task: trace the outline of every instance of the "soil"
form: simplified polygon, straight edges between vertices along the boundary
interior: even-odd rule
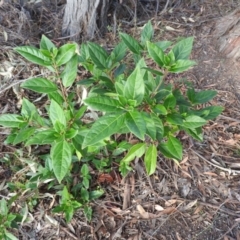
[[[134,171],[125,178],[118,177],[110,182],[100,181],[99,185],[105,190],[104,196],[91,203],[94,211],[92,223],[87,222],[81,210],[77,212],[70,224],[66,224],[61,215],[51,215],[48,206],[52,204],[51,199],[47,198],[41,201],[31,212],[32,220],[13,232],[19,239],[123,239],[134,240],[140,239],[177,240],[227,240],[240,239],[240,124],[240,61],[229,59],[219,53],[217,40],[213,33],[216,20],[240,6],[240,2],[236,0],[220,0],[212,1],[193,0],[189,1],[174,1],[168,6],[166,12],[159,12],[157,16],[151,16],[154,8],[152,1],[145,1],[145,11],[140,11],[137,21],[139,27],[152,17],[155,25],[155,40],[175,40],[180,37],[194,36],[194,46],[191,58],[199,62],[191,71],[177,75],[177,79],[186,79],[194,84],[197,89],[214,89],[218,91],[218,95],[210,104],[215,105],[221,105],[226,109],[215,121],[211,121],[204,128],[204,142],[197,142],[184,135],[181,139],[184,145],[184,157],[180,167],[160,155],[156,173],[149,178],[145,173],[142,161],[135,161],[132,165]],[[9,72],[0,78],[0,113],[11,113],[19,111],[19,106],[23,93],[17,86],[20,81],[43,73],[41,69],[26,62],[13,52],[12,48],[18,45],[37,44],[43,32],[58,44],[65,42],[61,39],[61,21],[63,10],[63,4],[57,7],[52,5],[45,6],[41,12],[35,11],[31,21],[25,19],[26,15],[22,15],[22,25],[19,24],[19,17],[22,13],[16,5],[4,4],[0,9],[1,20],[0,24],[3,34],[0,38],[2,51],[0,54],[1,72]],[[4,145],[3,141],[8,133],[6,129],[0,128],[0,140],[1,159],[7,153],[16,152],[15,148]],[[15,175],[0,161],[0,181],[10,181]],[[122,31],[126,31],[137,36],[139,31],[127,21],[121,21],[120,17]],[[111,46],[113,41],[117,41],[110,31],[105,37],[96,41]],[[113,173],[118,174],[118,169],[113,167]],[[33,94],[32,98],[40,97]],[[166,6],[161,3],[160,7]]]

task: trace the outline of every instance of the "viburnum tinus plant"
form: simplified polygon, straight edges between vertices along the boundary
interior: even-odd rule
[[[63,183],[73,170],[72,166],[76,160],[87,159],[101,168],[100,162],[107,163],[100,158],[96,159],[92,158],[93,154],[100,151],[107,151],[106,157],[115,161],[120,161],[120,171],[124,176],[131,170],[130,163],[133,159],[143,157],[146,168],[147,174],[152,175],[156,169],[157,155],[161,154],[177,162],[181,161],[183,153],[182,145],[178,137],[179,131],[184,131],[196,140],[203,140],[202,126],[206,124],[208,120],[216,118],[224,108],[217,106],[202,106],[216,96],[217,92],[212,90],[198,91],[189,85],[174,81],[174,74],[186,71],[197,63],[189,59],[192,49],[193,37],[183,38],[174,44],[169,41],[152,42],[154,31],[149,21],[142,29],[140,42],[126,33],[120,33],[120,43],[110,52],[94,42],[83,43],[80,47],[75,43],[69,43],[57,48],[46,36],[42,36],[39,48],[29,46],[15,47],[16,51],[32,63],[45,67],[52,73],[50,77],[44,78],[39,77],[28,80],[21,84],[22,88],[46,95],[48,99],[45,104],[45,109],[40,111],[28,98],[23,98],[21,112],[17,114],[4,114],[0,116],[0,125],[13,129],[4,143],[16,145],[21,143],[20,147],[46,145],[50,146],[49,155],[45,159],[45,165],[55,176],[59,183]],[[61,205],[55,211],[71,209],[68,220],[72,217],[72,210],[82,205],[74,203],[70,208],[68,204],[72,198],[65,187],[62,192],[64,196]],[[78,96],[75,90],[76,85],[88,93],[81,106],[77,100]],[[90,77],[76,82],[79,67],[88,71]],[[85,181],[80,187],[81,191],[85,196],[85,200],[91,200],[91,193],[86,192],[86,180],[88,175],[81,177]],[[95,111],[98,117],[94,120],[86,123],[83,119],[87,111]],[[129,138],[134,139],[135,144],[130,144]]]

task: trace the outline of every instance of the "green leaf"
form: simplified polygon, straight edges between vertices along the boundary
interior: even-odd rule
[[[187,133],[195,139],[199,141],[203,141],[203,138],[202,129],[200,126],[199,128],[193,129],[182,128],[187,132],[185,133]]]
[[[18,133],[16,137],[13,142],[14,145],[18,144],[25,141],[25,140],[29,139],[32,134],[34,133],[35,129],[36,128],[28,128],[24,129],[21,129]]]
[[[78,133],[78,130],[74,129],[75,128],[71,128],[67,130],[65,136],[66,139],[71,139],[75,137]]]
[[[123,109],[120,107],[120,103],[117,100],[102,96],[98,96],[100,97],[90,97],[84,100],[84,103],[88,105],[90,107],[96,110],[104,112],[115,112]]]
[[[164,66],[164,53],[162,49],[155,44],[148,41],[147,44],[147,46],[148,52],[150,56],[160,67]]]
[[[25,122],[20,115],[14,114],[4,114],[0,116],[0,125],[4,127],[15,128],[19,128],[21,124]]]
[[[40,93],[48,93],[53,92],[58,90],[57,85],[47,79],[43,78],[32,78],[34,79],[26,80],[28,81],[22,83],[21,86],[23,88],[24,88]]]
[[[94,200],[99,198],[100,197],[104,194],[104,190],[100,189],[99,190],[95,190],[90,192],[89,195],[89,200]]]
[[[25,144],[26,146],[33,145],[41,145],[52,144],[55,140],[59,138],[54,130],[50,129],[48,130],[43,130],[34,134]]]
[[[176,61],[182,59],[180,60],[184,60],[188,59],[191,53],[193,44],[193,37],[190,37],[183,39],[176,44],[173,48],[172,50],[175,56]]]
[[[140,158],[145,152],[146,148],[146,144],[144,143],[139,143],[137,144],[136,144],[130,148],[126,156],[121,160],[120,165],[120,171],[123,176],[126,176],[127,174],[131,169],[128,165],[129,165],[131,161],[135,159],[136,157]]]
[[[8,212],[8,208],[7,203],[5,199],[1,199],[0,202],[0,211],[1,209],[0,213],[1,215],[6,216],[7,216]]]
[[[151,118],[150,114],[146,113],[142,113],[142,115],[146,125],[146,134],[150,137],[151,137],[152,140],[156,140],[157,129],[154,122],[155,121]]]
[[[74,115],[74,118],[77,119],[83,118],[82,117],[87,109],[87,106],[82,106],[78,111],[77,109]]]
[[[59,183],[61,183],[62,180],[66,175],[69,171],[70,166],[72,161],[72,157],[71,148],[68,142],[66,141],[59,141],[61,142],[54,143],[51,149],[51,157],[53,169],[55,175]]]
[[[34,115],[36,113],[38,113],[37,109],[34,104],[29,101],[28,99],[24,98],[23,98],[21,111],[21,115],[24,116],[30,117]]]
[[[169,94],[164,101],[164,105],[166,109],[171,109],[175,108],[176,104],[176,99],[173,94]]]
[[[126,114],[125,123],[129,130],[131,132],[137,137],[142,140],[144,140],[145,135],[146,131],[146,124],[142,115],[142,114],[137,111],[131,111]]]
[[[148,21],[148,23],[144,25],[143,29],[141,33],[141,41],[142,45],[145,45],[146,41],[150,41],[153,37],[154,32],[151,22],[152,21]]]
[[[224,109],[223,107],[219,106],[211,106],[198,110],[197,110],[192,111],[190,112],[201,117],[205,119],[206,120],[210,120],[216,118]]]
[[[69,223],[70,223],[71,219],[73,218],[74,210],[72,206],[67,205],[65,211],[64,210],[66,222]]]
[[[191,116],[187,116],[183,122],[183,127],[191,129],[194,129],[202,126],[206,124],[207,123],[206,120],[198,116],[193,115]]]
[[[173,158],[178,160],[182,160],[182,147],[181,143],[177,138],[170,136],[169,135],[168,141],[164,143],[161,143],[159,144],[159,148],[163,155],[164,155],[169,158]]]
[[[63,87],[68,87],[72,85],[77,76],[78,62],[78,56],[76,55],[74,55],[67,63],[64,70],[61,75],[63,85],[65,86]]]
[[[183,119],[181,115],[177,113],[172,113],[167,115],[167,119],[166,119],[168,123],[170,123],[176,125],[182,125],[183,123]]]
[[[156,129],[156,139],[159,141],[161,141],[164,135],[164,127],[162,122],[161,119],[154,114],[150,114],[151,118],[154,122]]]
[[[59,92],[55,91],[56,92],[52,92],[48,93],[48,96],[50,100],[54,100],[56,102],[60,105],[62,105],[64,102],[64,100],[62,96]]]
[[[196,105],[197,104],[201,104],[205,103],[209,101],[217,95],[217,91],[211,90],[206,90],[198,92],[194,92],[196,91],[193,89],[188,89],[187,94],[188,98],[191,102],[191,103]]]
[[[107,53],[102,47],[94,43],[90,42],[88,42],[88,48],[90,56],[95,65],[100,69],[104,70],[108,68],[107,63],[108,54]]]
[[[167,115],[167,111],[165,107],[161,104],[157,104],[154,108],[154,112],[161,115]]]
[[[129,49],[131,51],[134,53],[139,55],[141,50],[141,46],[138,42],[138,41],[134,39],[134,38],[129,35],[125,33],[120,33],[120,37],[121,39],[124,43]]]
[[[170,45],[171,47],[172,42],[170,41],[159,41],[161,42],[157,42],[154,44],[163,50],[161,51],[165,51]]]
[[[55,125],[56,121],[58,121],[66,127],[66,118],[63,110],[58,103],[53,100],[52,99],[50,104],[49,111],[49,116],[51,120],[53,125]]]
[[[82,176],[88,176],[89,174],[89,168],[87,164],[83,164],[83,166],[81,168],[81,172]]]
[[[121,61],[124,57],[126,53],[126,45],[122,42],[120,42],[113,50],[110,55],[111,59],[114,62],[112,63],[117,63]]]
[[[18,240],[18,238],[17,238],[12,234],[6,230],[5,231],[5,237],[7,237],[3,239],[8,240]]]
[[[63,135],[66,136],[65,133],[66,135],[66,130],[64,125],[60,122],[58,121],[60,120],[56,120],[53,125],[54,125],[54,129],[59,135]]]
[[[125,157],[121,160],[121,162],[125,162],[129,163],[137,157],[140,158],[145,152],[146,148],[146,144],[144,143],[138,143],[136,144],[130,148],[128,152]]]
[[[196,63],[195,61],[187,60],[183,60],[179,59],[181,60],[177,60],[174,65],[170,67],[169,72],[178,73],[179,73],[183,72],[187,70],[191,67],[197,64]]]
[[[128,99],[136,100],[138,105],[141,103],[144,97],[145,90],[145,86],[144,82],[143,77],[145,73],[145,70],[141,69],[141,68],[146,66],[143,57],[138,63],[135,69],[128,78],[124,87],[124,97]]]
[[[75,44],[66,44],[62,46],[61,46],[58,51],[56,58],[56,62],[57,66],[60,66],[67,63],[75,54],[76,53],[77,45]]]
[[[16,51],[25,58],[29,61],[36,64],[43,66],[50,66],[51,64],[51,59],[47,57],[38,49],[34,47],[28,46],[20,46],[22,47],[17,47],[13,49]]]
[[[144,161],[148,176],[149,175],[150,175],[154,173],[156,169],[157,161],[157,150],[155,145],[150,145],[147,150],[145,154]]]
[[[50,40],[51,39],[49,39],[44,35],[43,34],[40,42],[40,48],[44,50],[48,50],[50,52],[53,48],[57,48],[56,47]]]
[[[154,74],[159,76],[163,76],[163,73],[154,69],[149,68],[145,67],[147,68],[143,68],[150,72]]]
[[[62,191],[61,195],[62,199],[61,197],[61,202],[64,203],[71,199],[71,197],[66,186],[65,185]]]
[[[93,125],[90,129],[85,138],[83,144],[82,148],[93,145],[102,140],[118,132],[118,131],[122,126],[124,122],[125,118],[125,112],[120,112],[118,113],[105,115],[99,118]]]
[[[34,104],[29,101],[28,99],[24,98],[23,99],[22,104],[21,115],[25,117],[28,117],[30,121],[31,120],[34,120],[34,122],[36,121],[40,126],[44,125],[44,124],[43,120],[38,112],[38,111]]]

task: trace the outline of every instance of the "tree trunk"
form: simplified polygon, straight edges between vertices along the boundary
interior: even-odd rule
[[[71,40],[75,40],[75,41],[79,40],[81,35],[85,39],[92,39],[95,35],[96,31],[99,30],[104,31],[107,26],[107,14],[109,6],[109,0],[67,0],[63,21],[62,34],[64,36],[69,36]]]
[[[217,21],[215,28],[214,35],[216,35],[219,45],[220,52],[224,54],[226,57],[231,58],[237,60],[240,58],[240,9],[236,10],[230,14],[221,18],[221,19]]]

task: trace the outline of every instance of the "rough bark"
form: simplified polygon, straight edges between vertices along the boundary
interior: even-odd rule
[[[217,38],[220,52],[226,56],[227,58],[231,58],[236,60],[240,59],[240,9],[238,9],[228,15],[221,18],[216,23],[214,34]]]
[[[64,36],[70,36],[70,39],[75,40],[79,40],[81,36],[87,39],[92,39],[98,29],[100,28],[100,30],[107,27],[107,12],[109,5],[109,0],[67,0],[63,21],[62,34]],[[98,28],[97,21],[100,27]]]

